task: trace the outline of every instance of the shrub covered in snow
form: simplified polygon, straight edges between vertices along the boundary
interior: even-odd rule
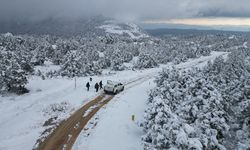
[[[47,115],[51,117],[56,117],[60,115],[64,114],[68,112],[72,109],[72,106],[67,102],[63,102],[59,103],[55,103],[51,104],[47,107],[43,109],[44,116],[45,115]]]

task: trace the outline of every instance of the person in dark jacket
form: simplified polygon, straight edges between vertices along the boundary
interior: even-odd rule
[[[99,88],[102,89],[103,89],[103,85],[101,80],[99,83]]]
[[[99,88],[99,84],[97,82],[95,85],[96,92],[98,92]]]
[[[89,91],[90,86],[89,82],[87,82],[86,87],[87,87],[87,91]]]

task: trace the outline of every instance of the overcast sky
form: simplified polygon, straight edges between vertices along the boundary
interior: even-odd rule
[[[38,20],[43,19],[49,17],[60,17],[75,18],[85,16],[90,16],[97,15],[101,14],[105,16],[114,17],[120,19],[136,21],[144,21],[177,19],[198,18],[230,17],[237,18],[250,18],[250,0],[0,0],[0,20],[13,20],[17,19],[24,20]]]

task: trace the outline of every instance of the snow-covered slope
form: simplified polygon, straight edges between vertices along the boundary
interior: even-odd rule
[[[124,23],[112,20],[113,21],[106,21],[105,20],[104,25],[99,26],[100,29],[104,29],[106,33],[116,34],[121,35],[126,35],[134,39],[143,38],[150,37],[147,34],[143,33],[141,29],[135,24],[131,23]]]

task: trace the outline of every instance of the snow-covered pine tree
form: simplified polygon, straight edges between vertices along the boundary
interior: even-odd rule
[[[117,71],[121,71],[125,69],[124,64],[123,66],[124,61],[122,56],[122,52],[117,48],[116,47],[112,50],[114,51],[109,51],[109,53],[105,56],[109,56],[109,57],[111,61],[111,69]]]
[[[148,54],[140,54],[138,57],[138,59],[136,63],[135,62],[134,67],[139,69],[148,68],[153,68],[157,66],[158,66],[158,65],[154,58],[153,58]]]
[[[60,71],[62,76],[66,76],[71,78],[76,76],[80,76],[95,75],[101,74],[100,67],[98,63],[88,59],[88,56],[84,55],[86,54],[81,54],[81,52],[75,51],[70,51],[65,57],[64,61],[63,59],[63,64]]]
[[[66,76],[71,78],[76,76],[80,76],[83,75],[82,65],[80,61],[78,60],[80,60],[80,56],[79,55],[78,56],[76,51],[71,51],[66,54],[68,55],[66,55],[61,68],[61,72],[60,70],[62,76]]]
[[[36,66],[39,65],[43,65],[45,61],[46,55],[46,47],[42,46],[40,46],[36,48],[33,52],[33,56],[31,60],[32,64]]]
[[[0,69],[1,71],[0,78],[2,82],[1,89],[2,92],[7,92],[5,91],[12,92],[17,94],[21,94],[29,92],[28,91],[25,87],[25,86],[28,82],[27,79],[26,75],[27,76],[26,72],[24,71],[18,62],[18,58],[13,52],[1,50],[0,53]]]

